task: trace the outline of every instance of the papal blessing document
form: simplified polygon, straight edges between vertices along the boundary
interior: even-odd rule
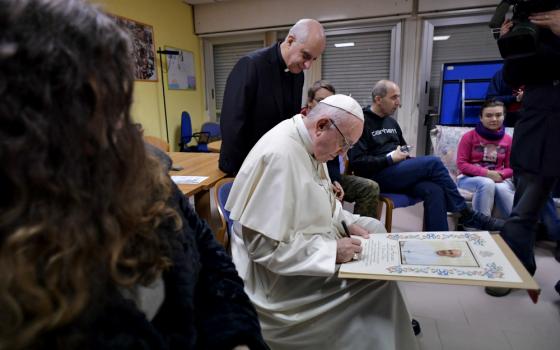
[[[431,282],[447,283],[441,280],[454,280],[473,281],[473,283],[464,282],[459,284],[480,284],[474,281],[500,282],[511,283],[523,283],[522,279],[502,250],[488,232],[484,231],[474,232],[418,232],[404,233],[370,234],[369,239],[358,238],[362,240],[363,251],[359,260],[340,265],[339,276],[349,278],[366,278],[402,280],[416,280],[398,277],[410,277],[429,278]],[[494,283],[481,283],[486,286]]]

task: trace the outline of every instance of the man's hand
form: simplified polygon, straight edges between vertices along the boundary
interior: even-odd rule
[[[405,159],[410,155],[408,154],[410,153],[401,151],[401,146],[397,146],[397,147],[394,151],[390,152],[390,155],[393,161],[393,163],[397,163]]]
[[[489,170],[486,176],[491,179],[495,182],[498,183],[503,181],[503,179],[502,177],[497,171]]]
[[[500,28],[500,37],[508,33],[513,25],[513,22],[510,20],[512,19],[506,19],[503,23]]]
[[[343,238],[337,240],[337,246],[336,263],[343,263],[348,262],[352,260],[355,254],[360,254],[362,250],[361,241],[355,238]]]
[[[514,96],[516,97],[516,101],[519,102],[521,102],[523,98],[524,90],[520,88],[521,89],[519,89],[514,92]]]
[[[543,27],[550,29],[555,35],[560,37],[560,10],[554,10],[550,11],[537,13],[534,13],[529,16],[530,21],[537,25]]]
[[[332,184],[332,188],[337,200],[342,201],[344,196],[344,191],[342,187],[338,181],[334,181]]]
[[[361,226],[357,224],[353,224],[349,226],[348,225],[349,233],[352,235],[360,236],[367,239],[368,237],[369,239],[369,233],[366,229]]]

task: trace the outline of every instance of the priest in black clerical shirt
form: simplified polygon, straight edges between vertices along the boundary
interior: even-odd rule
[[[325,35],[322,25],[314,19],[301,19],[293,26],[284,40],[269,47],[255,51],[243,57],[236,63],[227,80],[220,120],[222,139],[219,164],[220,169],[230,175],[235,176],[252,147],[263,135],[283,120],[298,114],[301,108],[304,77],[303,70],[310,68],[312,63],[325,49]]]

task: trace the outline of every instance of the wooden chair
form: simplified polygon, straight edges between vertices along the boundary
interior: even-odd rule
[[[417,203],[422,201],[422,199],[413,197],[405,194],[395,193],[380,193],[379,197],[379,201],[385,204],[386,209],[385,216],[385,227],[387,232],[391,232],[392,228],[392,213],[393,209],[406,207],[414,205]],[[382,212],[382,207],[380,204],[378,207],[378,217],[380,217]]]
[[[229,252],[230,238],[233,221],[229,217],[229,211],[226,210],[225,207],[229,193],[233,184],[234,179],[235,178],[231,177],[222,179],[216,183],[215,187],[214,198],[215,203],[218,210],[221,224],[220,225],[216,232],[216,238]]]
[[[144,141],[165,152],[169,152],[170,148],[169,144],[165,141],[159,138],[152,136],[144,136]]]

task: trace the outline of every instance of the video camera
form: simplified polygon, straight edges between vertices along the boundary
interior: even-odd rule
[[[490,28],[494,29],[494,36],[498,41],[498,45],[501,56],[505,59],[526,57],[536,55],[539,45],[540,28],[531,22],[528,18],[532,13],[549,11],[560,8],[560,0],[503,0],[496,9],[494,14],[489,24]],[[509,32],[501,37],[499,37],[499,30],[511,5],[513,8],[513,14],[512,18],[513,26]]]

